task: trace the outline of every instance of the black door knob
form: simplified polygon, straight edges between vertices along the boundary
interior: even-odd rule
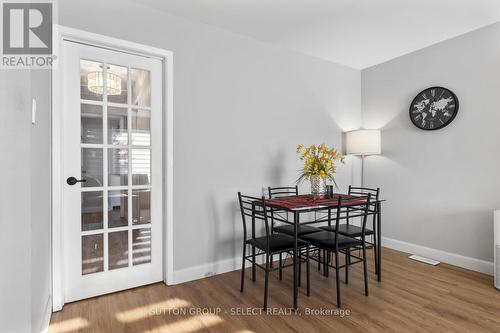
[[[75,177],[71,177],[67,178],[67,181],[66,181],[68,185],[74,185],[79,182],[86,182],[86,179],[77,180]]]

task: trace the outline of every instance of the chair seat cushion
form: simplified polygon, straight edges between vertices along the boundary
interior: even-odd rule
[[[331,251],[335,250],[335,233],[328,231],[323,231],[314,233],[302,236],[301,239],[306,241],[313,245],[323,249],[326,249]],[[351,248],[357,246],[362,245],[361,240],[354,238],[338,234],[338,249],[342,249]]]
[[[362,236],[362,228],[358,226],[350,224],[339,224],[339,234],[351,237],[358,237]],[[321,229],[333,232],[335,231],[335,225],[331,225],[333,226],[325,226],[319,228]],[[374,234],[373,230],[366,228],[365,231],[365,235],[370,235]]]
[[[288,250],[293,250],[294,246],[294,237],[284,234],[277,233],[270,235],[270,242],[269,246],[270,252],[282,252]],[[253,245],[263,251],[267,251],[267,238],[264,236],[248,240],[248,243]],[[298,238],[298,247],[303,247],[309,244],[305,241]]]
[[[294,236],[294,225],[286,224],[280,226],[274,227],[274,231],[280,233],[286,234],[292,236]],[[314,227],[306,225],[299,225],[298,234],[300,236],[301,236],[312,233],[322,231],[321,229]]]

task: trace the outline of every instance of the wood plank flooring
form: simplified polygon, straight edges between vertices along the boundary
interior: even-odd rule
[[[250,269],[246,271],[245,292],[240,294],[239,287],[240,275],[237,271],[169,287],[160,283],[68,304],[59,312],[53,314],[49,329],[50,333],[95,332],[166,332],[170,333],[209,332],[247,333],[252,332],[480,332],[500,332],[500,292],[493,287],[493,277],[444,264],[432,266],[407,259],[407,254],[383,248],[383,281],[378,283],[373,272],[373,261],[370,257],[369,297],[363,295],[362,264],[351,266],[349,284],[341,283],[343,307],[341,312],[336,312],[334,275],[326,279],[317,271],[315,262],[311,266],[311,297],[305,296],[305,279],[299,295],[299,311],[296,315],[290,309],[292,302],[292,269],[286,269],[282,282],[277,277],[277,272],[270,279],[269,305],[271,314],[260,314],[263,298],[263,273],[258,269],[257,282],[252,283]]]

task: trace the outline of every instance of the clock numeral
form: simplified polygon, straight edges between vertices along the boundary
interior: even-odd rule
[[[435,97],[435,89],[432,89],[431,92],[432,97]]]
[[[434,123],[432,120],[430,123],[430,128],[433,129],[434,127]]]
[[[422,96],[424,99],[428,99],[427,95],[424,93],[422,93]]]
[[[421,117],[420,113],[419,115],[415,116],[414,119],[418,121]]]
[[[444,124],[444,121],[441,119],[438,120],[442,123],[440,124]]]

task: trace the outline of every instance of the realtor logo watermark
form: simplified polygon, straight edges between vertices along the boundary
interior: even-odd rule
[[[5,69],[44,69],[51,68],[56,57],[53,55],[52,30],[54,15],[54,2],[50,1],[31,2],[15,1],[1,1],[2,35],[2,48],[0,68]]]

